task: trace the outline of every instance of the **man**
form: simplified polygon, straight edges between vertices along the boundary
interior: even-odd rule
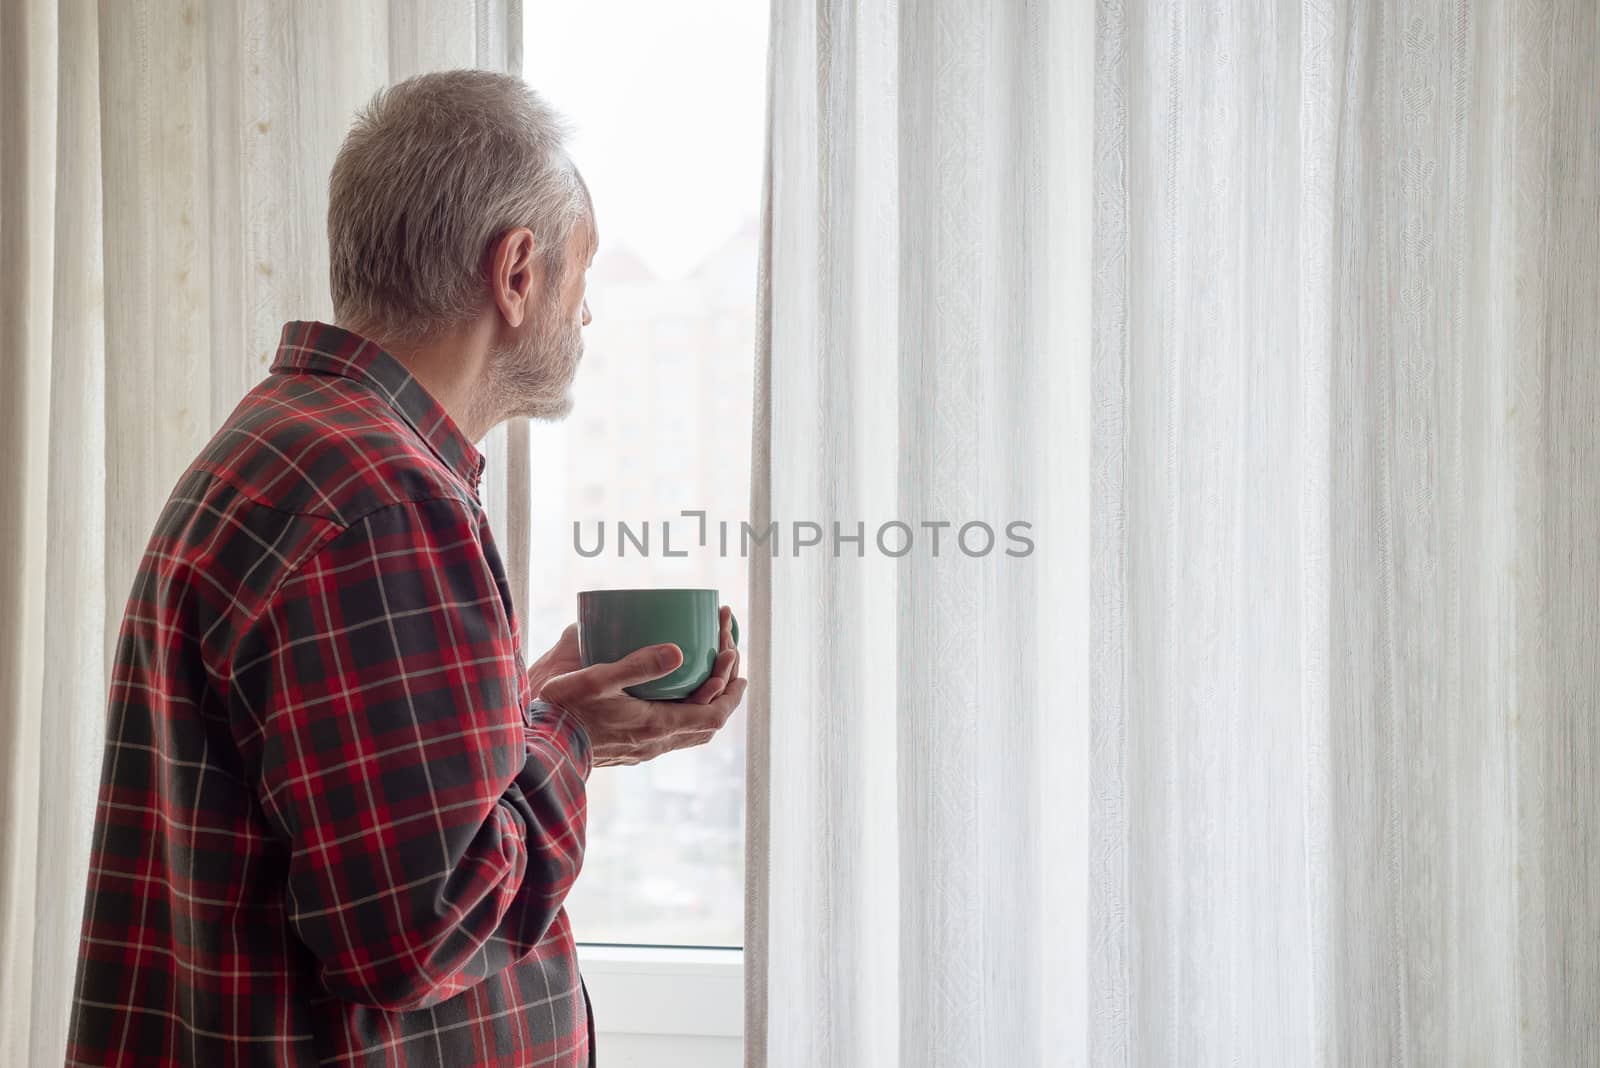
[[[635,763],[713,737],[745,693],[723,608],[724,643],[711,678],[687,703],[641,703],[621,689],[675,669],[683,655],[672,645],[643,649],[616,664],[579,668],[575,626],[526,670],[508,584],[478,496],[483,459],[472,443],[508,417],[564,417],[589,317],[583,281],[598,239],[587,189],[563,149],[559,119],[516,78],[462,70],[415,78],[379,94],[348,135],[332,172],[328,218],[334,324],[289,322],[269,378],[254,387],[179,481],[157,523],[128,604],[112,678],[107,745],[90,869],[67,1060],[71,1064],[593,1065],[593,1024],[562,902],[580,871],[585,839],[585,783],[592,765]]]

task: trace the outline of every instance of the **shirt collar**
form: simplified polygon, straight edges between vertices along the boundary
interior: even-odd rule
[[[471,488],[476,489],[485,464],[485,457],[472,445],[441,406],[395,357],[370,340],[343,328],[316,321],[292,321],[285,324],[271,372],[307,371],[349,378],[372,388],[420,435],[434,453]]]

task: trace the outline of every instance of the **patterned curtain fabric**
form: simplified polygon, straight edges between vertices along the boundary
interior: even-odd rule
[[[251,384],[264,375],[284,320],[328,317],[325,185],[334,154],[357,109],[383,84],[434,68],[520,68],[521,0],[369,0],[311,5],[272,0],[21,1],[0,6],[0,203],[0,296],[7,387],[0,394],[6,462],[0,473],[0,800],[0,1064],[59,1064],[64,1044],[101,750],[107,665],[135,568],[155,517],[179,473]],[[503,428],[487,439],[486,499],[522,597],[527,575],[526,462]]]
[[[753,522],[1032,518],[1037,549],[1029,560],[803,555],[753,561],[751,772],[748,1065],[1588,1064],[1600,1042],[1600,423],[1600,11],[1587,0],[1007,3],[1000,0],[803,0],[775,5],[763,343],[759,357]]]

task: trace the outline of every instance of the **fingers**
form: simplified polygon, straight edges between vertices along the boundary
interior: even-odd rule
[[[725,649],[716,657],[711,675],[705,681],[687,700],[699,704],[707,704],[722,692],[732,677],[732,671],[737,661],[736,655]]]
[[[720,729],[732,715],[742,700],[748,685],[747,679],[737,678],[730,681],[722,692],[711,702],[694,710],[700,714],[692,718],[685,717],[687,721],[682,728],[682,732],[692,732],[698,729]]]
[[[720,627],[719,652],[714,662],[711,674],[693,694],[685,699],[689,702],[703,705],[712,701],[724,691],[733,678],[737,678],[740,658],[737,648],[732,642],[731,629],[732,609],[725,605],[720,608]]]
[[[733,663],[727,678],[730,680],[739,676],[740,653],[732,638],[732,625],[733,613],[731,607],[723,606],[721,649],[726,650],[731,650],[733,654]]]
[[[741,658],[738,649],[730,647],[728,651],[730,657],[723,683],[722,691],[735,680],[740,678],[740,670]]]
[[[724,690],[708,703],[701,704],[688,701],[654,702],[648,705],[649,711],[645,718],[653,734],[677,736],[707,730],[718,730],[727,722],[742,700],[748,685],[747,679],[738,678],[730,681]]]
[[[599,664],[563,675],[549,681],[545,687],[570,698],[588,696],[619,690],[625,686],[648,682],[670,673],[682,664],[683,654],[675,644],[667,643],[642,648],[615,662]]]
[[[726,723],[743,700],[748,686],[748,679],[741,677],[732,679],[728,686],[712,707],[720,706],[719,711],[722,723]]]

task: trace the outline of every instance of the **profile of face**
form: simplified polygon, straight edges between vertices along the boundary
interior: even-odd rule
[[[583,351],[582,329],[592,321],[586,299],[586,277],[594,245],[592,221],[575,225],[563,251],[563,267],[557,285],[547,285],[547,295],[536,311],[525,319],[512,344],[491,352],[487,391],[502,418],[525,417],[557,422],[572,411],[571,389]]]

